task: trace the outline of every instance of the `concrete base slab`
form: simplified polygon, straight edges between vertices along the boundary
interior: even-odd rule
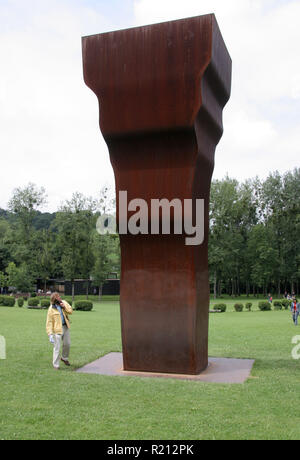
[[[190,375],[168,374],[144,372],[131,372],[123,370],[123,358],[122,353],[109,353],[109,354],[77,370],[77,373],[106,375],[111,376],[130,376],[139,377],[162,378],[168,378],[212,383],[229,384],[242,384],[250,377],[251,371],[255,361],[246,359],[211,358],[209,358],[209,366],[204,372],[199,375],[194,376]]]

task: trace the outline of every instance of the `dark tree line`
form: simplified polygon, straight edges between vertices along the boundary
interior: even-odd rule
[[[243,294],[252,295],[272,293],[280,296],[286,291],[299,293],[300,267],[300,168],[285,174],[273,173],[266,180],[252,179],[241,183],[228,177],[213,182],[211,191],[209,257],[211,289],[216,297],[225,294],[236,296]],[[108,213],[114,212],[114,200],[109,197],[111,193],[105,187],[96,199],[86,197],[78,193],[74,193],[71,200],[65,202],[55,214],[41,213],[40,209],[46,201],[46,191],[30,184],[23,189],[16,189],[8,205],[8,210],[0,210],[0,289],[7,285],[14,286],[20,291],[30,291],[38,278],[44,280],[45,285],[50,278],[63,278],[73,281],[78,278],[93,280],[94,285],[101,289],[107,275],[111,270],[120,273],[120,256],[119,239],[117,235],[99,235],[96,230],[96,222],[99,216]]]
[[[233,296],[239,295],[243,293],[255,295],[259,293],[265,295],[269,292],[280,296],[285,292],[299,292],[300,266],[300,168],[282,175],[277,172],[270,174],[266,180],[255,179],[246,181],[242,183],[227,177],[223,181],[213,181],[211,196],[210,227],[209,258],[212,290],[216,296],[226,293]]]
[[[54,278],[63,278],[72,282],[74,295],[74,279],[85,279],[88,293],[89,280],[102,291],[102,285],[111,271],[120,272],[120,257],[119,240],[117,235],[99,235],[96,230],[96,221],[100,215],[112,209],[114,205],[108,194],[108,190],[104,188],[96,199],[86,197],[79,193],[74,193],[71,200],[65,202],[55,214],[43,213],[38,211],[46,203],[46,196],[44,188],[39,189],[33,183],[22,189],[16,189],[8,205],[8,212],[2,210],[0,220],[0,287],[12,286],[21,292],[31,292],[38,278],[44,281],[45,289],[48,280]]]

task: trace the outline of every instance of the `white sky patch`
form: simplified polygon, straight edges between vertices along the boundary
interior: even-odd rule
[[[29,181],[45,187],[48,194],[48,205],[45,209],[55,211],[61,202],[70,198],[73,192],[78,191],[88,195],[96,195],[104,183],[115,183],[106,145],[99,130],[99,113],[97,97],[85,86],[83,79],[81,48],[81,36],[99,31],[106,31],[112,28],[113,20],[111,22],[92,9],[86,8],[77,9],[68,7],[66,2],[47,1],[39,2],[27,2],[27,15],[21,24],[19,16],[22,12],[22,1],[14,1],[16,8],[6,9],[6,27],[0,31],[0,46],[2,69],[0,76],[0,147],[2,163],[0,206],[5,208],[14,188],[26,185]]]
[[[300,38],[300,1],[258,0],[162,0],[135,0],[135,12],[137,25],[152,23],[211,13],[215,14],[233,62],[233,75],[232,96],[224,112],[224,136],[217,148],[215,178],[221,178],[227,173],[241,180],[254,176],[266,177],[270,171],[277,169],[282,172],[300,165],[299,156],[300,134],[299,117],[290,120],[289,130],[282,119],[282,125],[272,117],[271,110],[266,119],[269,106],[286,107],[295,103],[300,97],[300,59],[298,59]]]

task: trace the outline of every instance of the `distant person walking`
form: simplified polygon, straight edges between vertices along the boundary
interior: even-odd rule
[[[291,311],[293,316],[293,320],[296,327],[298,324],[298,319],[300,312],[300,303],[298,303],[297,299],[293,299],[291,306]]]
[[[268,296],[268,301],[271,305],[273,301],[272,295],[270,293]]]
[[[50,341],[53,345],[53,366],[55,370],[59,370],[60,365],[61,360],[66,366],[70,366],[69,360],[70,346],[70,324],[68,316],[73,313],[72,307],[65,301],[63,301],[58,293],[53,293],[51,296],[51,304],[48,311],[46,329]],[[60,359],[60,352],[61,344],[63,344],[62,356]]]

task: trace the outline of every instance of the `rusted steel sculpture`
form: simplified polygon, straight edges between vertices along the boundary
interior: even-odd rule
[[[128,201],[138,198],[144,199],[150,205],[152,199],[180,199],[205,200],[205,236],[203,244],[196,246],[186,246],[186,234],[154,235],[120,235],[122,259],[121,290],[121,317],[124,369],[128,371],[144,371],[163,373],[198,374],[208,366],[208,327],[209,303],[208,244],[210,183],[214,167],[215,149],[222,135],[222,110],[229,98],[231,85],[231,60],[213,14],[198,17],[96,35],[83,38],[84,81],[97,95],[100,106],[100,127],[107,144],[115,174],[117,197],[117,220],[119,226],[126,224],[130,216],[119,209],[119,191],[128,191]],[[152,222],[149,215],[149,229]]]

